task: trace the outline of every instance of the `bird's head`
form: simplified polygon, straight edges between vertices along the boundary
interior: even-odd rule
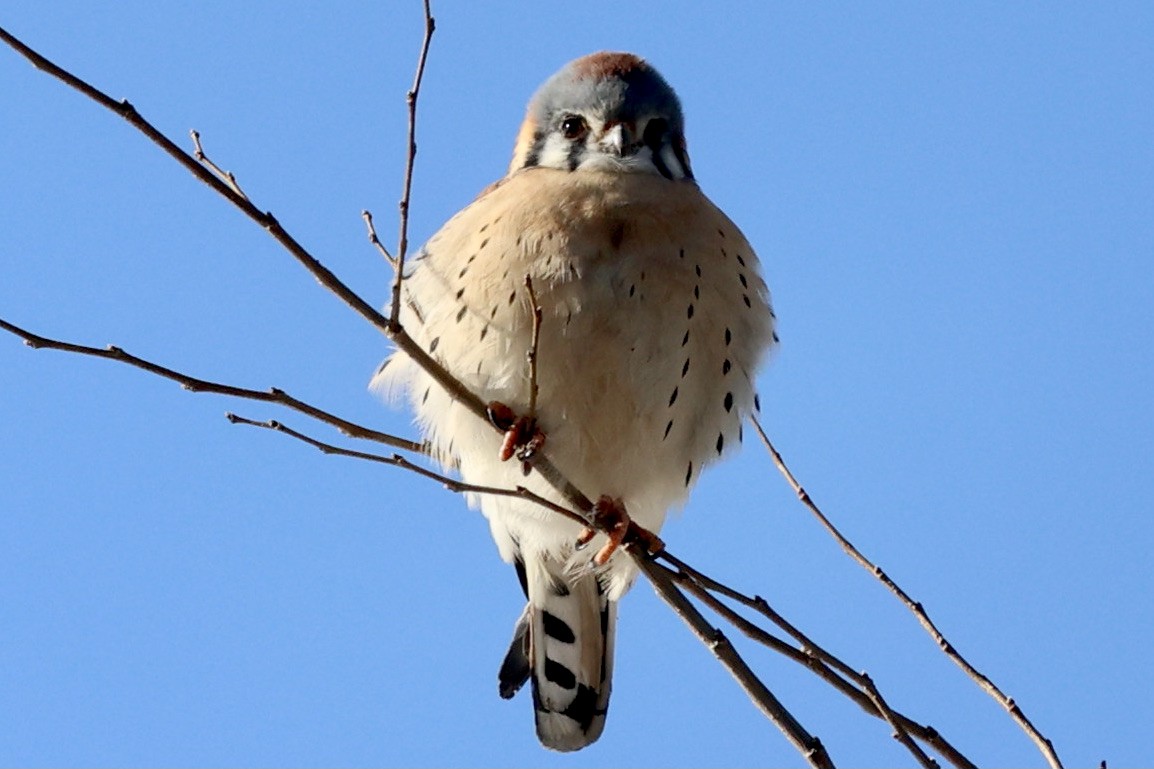
[[[541,86],[531,100],[516,145],[509,173],[528,167],[546,167],[570,171],[596,170],[658,174],[672,180],[693,179],[684,138],[684,121],[678,97],[661,75],[641,58],[629,53],[599,52],[570,62]]]

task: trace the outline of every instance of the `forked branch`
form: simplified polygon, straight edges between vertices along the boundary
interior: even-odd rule
[[[0,318],[0,328],[21,338],[30,347],[56,350],[117,361],[179,383],[186,390],[199,393],[211,393],[284,406],[332,426],[349,437],[373,441],[414,453],[427,453],[426,444],[391,435],[347,420],[296,398],[277,388],[258,390],[225,384],[194,377],[131,354],[119,347],[111,345],[101,348],[61,341],[41,336]]]

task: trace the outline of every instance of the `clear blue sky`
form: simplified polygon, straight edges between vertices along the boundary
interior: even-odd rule
[[[1154,479],[1154,6],[1147,3],[918,5],[712,4],[442,3],[423,101],[412,236],[420,242],[504,169],[525,102],[538,83],[568,59],[601,48],[633,50],[652,59],[683,97],[694,164],[703,188],[740,224],[765,261],[781,324],[782,350],[760,381],[766,425],[803,483],[850,537],[922,602],[962,652],[1020,702],[1070,765],[1151,763]],[[271,433],[227,424],[225,410],[307,426],[298,415],[200,394],[115,364],[27,348],[0,337],[0,765],[786,765],[800,758],[644,583],[622,604],[614,705],[603,740],[573,757],[537,747],[528,700],[499,701],[494,676],[522,601],[512,571],[499,561],[481,518],[456,497],[412,475],[322,454]],[[375,401],[365,389],[386,342],[318,286],[271,239],[118,120],[3,50],[0,55],[0,316],[50,336],[124,348],[205,377],[256,387],[275,386],[379,428],[412,435],[407,416]],[[211,155],[310,249],[375,304],[384,304],[389,272],[365,242],[359,211],[370,207],[391,242],[403,160],[404,99],[420,37],[419,3],[53,3],[7,4],[0,24],[116,97],[126,97],[178,142],[198,128]],[[706,477],[685,512],[665,530],[671,549],[707,572],[766,598],[820,642],[875,678],[892,704],[938,729],[979,764],[1037,765],[1042,759],[1000,709],[940,654],[910,616],[810,521],[755,444]],[[885,729],[793,664],[742,644],[769,685],[844,765],[911,764]]]

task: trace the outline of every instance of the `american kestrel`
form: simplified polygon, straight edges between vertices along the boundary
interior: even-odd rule
[[[542,312],[538,353],[538,426],[547,438],[542,450],[570,481],[592,498],[619,500],[634,523],[657,533],[669,509],[681,505],[704,468],[741,442],[743,419],[758,407],[754,373],[776,339],[771,301],[753,250],[737,226],[701,192],[690,169],[678,96],[657,71],[635,54],[602,52],[572,61],[544,83],[530,101],[507,174],[446,223],[421,250],[404,279],[401,322],[422,347],[484,401],[504,404],[523,416],[530,401],[529,365],[534,311],[525,283],[529,276]],[[595,741],[603,731],[610,691],[617,604],[638,573],[628,555],[618,551],[598,566],[590,557],[605,540],[580,548],[581,526],[524,499],[479,495],[469,500],[485,514],[501,557],[514,566],[528,601],[499,674],[499,694],[508,699],[531,680],[538,738],[548,749],[577,750]],[[407,391],[424,435],[442,464],[457,468],[465,482],[510,488],[522,485],[563,505],[566,501],[536,474],[523,475],[522,463],[501,461],[501,434],[458,404],[408,357],[397,351],[379,369],[372,387]]]

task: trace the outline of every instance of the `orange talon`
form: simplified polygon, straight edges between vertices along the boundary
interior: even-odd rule
[[[594,506],[593,513],[595,522],[606,534],[609,539],[593,558],[594,564],[598,566],[604,565],[623,542],[631,524],[630,520],[623,504],[620,499],[602,495]]]
[[[596,529],[591,527],[582,531],[577,540],[576,547],[581,550],[595,537],[598,529],[606,533],[608,540],[592,559],[596,566],[603,566],[622,545],[628,547],[640,543],[648,554],[655,554],[664,550],[664,543],[658,536],[634,523],[629,517],[621,500],[603,494],[594,506],[592,513]]]
[[[596,535],[597,529],[586,527],[578,537],[576,544],[576,549],[580,550],[586,547]]]
[[[497,401],[491,401],[486,407],[488,418],[493,425],[504,431],[504,437],[499,452],[499,460],[506,461],[515,455],[525,466],[524,470],[528,475],[529,463],[545,443],[546,435],[539,429],[535,417],[518,417],[510,407]]]

